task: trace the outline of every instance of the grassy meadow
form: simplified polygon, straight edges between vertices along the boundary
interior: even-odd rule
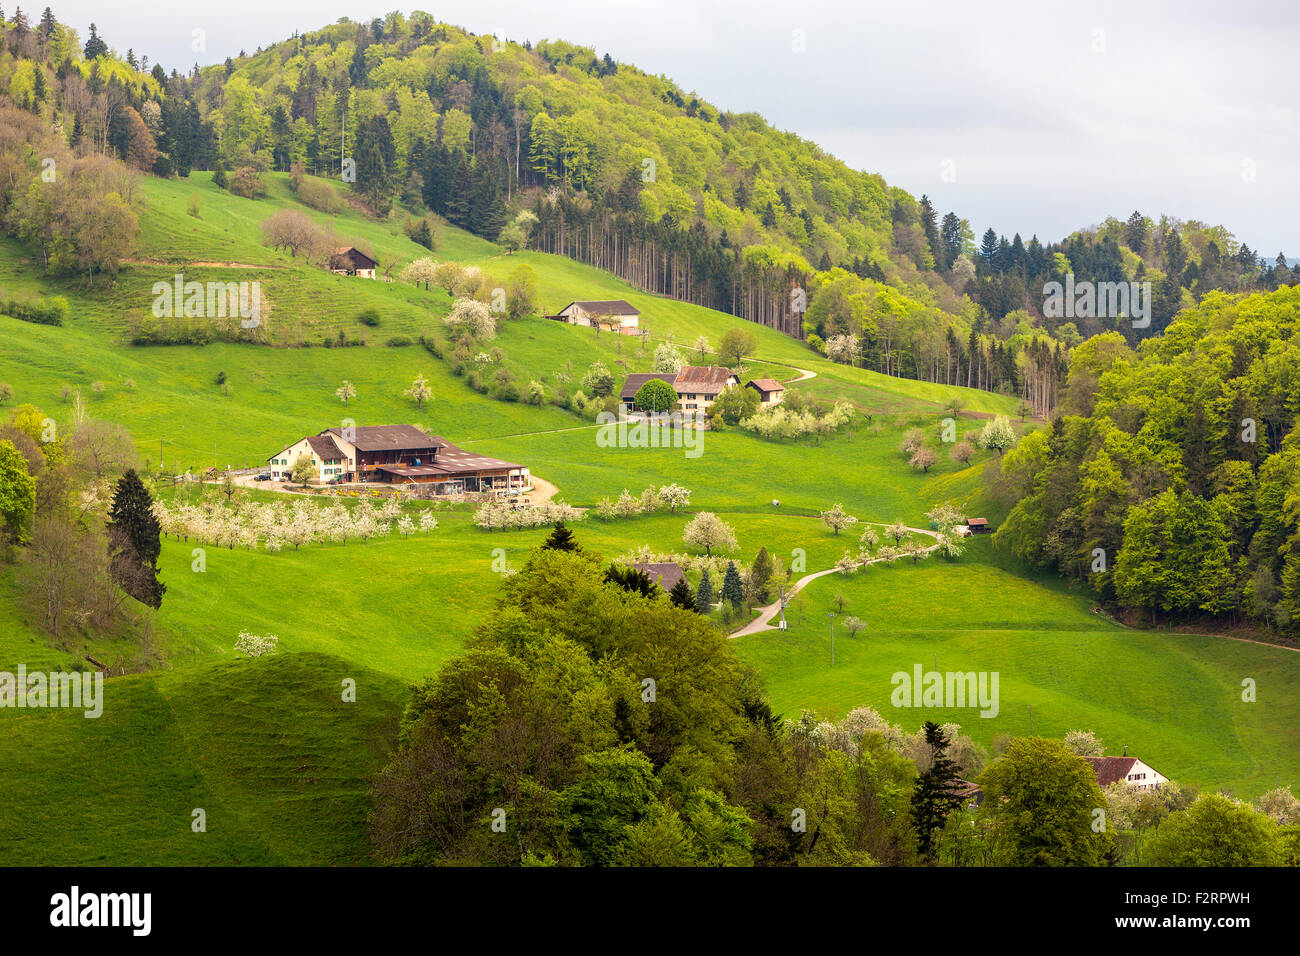
[[[110,283],[95,288],[43,278],[25,248],[0,240],[0,290],[66,296],[72,307],[64,327],[38,326],[0,315],[0,380],[64,425],[72,417],[64,386],[80,389],[90,415],[129,427],[142,458],[169,471],[261,463],[289,441],[351,418],[359,424],[409,422],[472,450],[526,464],[575,506],[675,481],[693,490],[689,512],[713,510],[735,528],[745,562],[762,546],[789,564],[802,552],[808,572],[825,569],[856,545],[861,525],[834,536],[816,515],[837,501],[863,521],[924,525],[926,510],[948,499],[996,521],[1003,517],[981,480],[988,453],[962,467],[943,454],[928,474],[911,470],[897,448],[905,428],[924,425],[931,437],[952,397],[966,409],[959,430],[976,429],[990,413],[1015,413],[1009,396],[898,379],[829,362],[788,337],[717,312],[648,295],[609,275],[563,258],[528,252],[508,256],[496,246],[448,226],[432,257],[476,264],[503,282],[519,263],[534,268],[545,314],[576,298],[626,298],[641,309],[649,344],[536,318],[501,323],[496,341],[520,380],[575,381],[592,361],[603,360],[615,374],[648,369],[655,343],[686,345],[744,323],[759,340],[746,374],[792,379],[805,369],[817,375],[794,386],[824,399],[849,398],[862,413],[856,422],[822,442],[773,443],[736,429],[705,434],[698,458],[680,449],[601,448],[596,427],[562,408],[496,401],[478,394],[421,346],[387,347],[388,337],[440,334],[450,299],[444,292],[328,275],[260,244],[259,223],[278,208],[297,207],[284,176],[268,176],[269,197],[254,202],[229,195],[197,172],[184,182],[146,179],[138,256]],[[546,530],[485,533],[464,509],[441,509],[433,533],[269,553],[166,540],[160,563],[168,590],[161,609],[149,616],[147,642],[109,635],[46,637],[19,601],[12,567],[0,565],[0,668],[70,669],[90,655],[129,673],[108,679],[102,719],[56,710],[0,710],[0,758],[10,799],[0,802],[0,863],[365,863],[366,782],[391,747],[407,687],[458,654],[495,599],[502,561],[519,568]],[[1075,727],[1095,730],[1116,754],[1125,745],[1171,778],[1252,798],[1279,782],[1300,783],[1294,740],[1300,705],[1283,690],[1300,680],[1300,654],[1226,639],[1129,630],[1094,612],[1089,596],[1017,566],[980,539],[960,560],[899,564],[815,580],[790,610],[791,629],[738,638],[733,646],[764,678],[775,710],[792,718],[805,708],[832,719],[865,704],[911,729],[929,716],[956,721],[979,742],[1029,731],[1058,736]],[[270,344],[134,347],[127,340],[132,313],[150,310],[152,284],[179,271],[189,278],[260,281],[271,300]],[[943,670],[996,670],[1000,673],[1001,712],[988,720],[971,711],[904,713],[890,705],[890,675],[918,663]],[[590,516],[573,527],[583,546],[612,559],[642,545],[677,552],[688,514],[662,514],[605,522]],[[349,208],[329,221],[345,242],[365,242],[394,270],[427,252],[404,237],[399,217],[378,223]],[[276,654],[249,661],[233,651],[240,630],[280,635]],[[832,669],[828,615],[838,595],[866,627],[853,638],[837,629]],[[401,393],[418,373],[426,375],[435,395],[421,411]],[[324,348],[339,331],[366,339],[362,347]],[[1260,703],[1239,702],[1244,677],[1258,680]],[[347,408],[333,394],[345,378],[359,391]],[[356,703],[340,700],[346,678],[357,682]],[[195,808],[206,812],[207,833],[190,829]],[[382,315],[375,329],[357,320],[366,307]],[[194,548],[203,546],[205,571],[194,571]]]

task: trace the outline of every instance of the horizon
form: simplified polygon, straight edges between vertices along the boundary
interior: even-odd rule
[[[1008,0],[979,15],[945,0],[924,17],[880,4],[838,12],[816,3],[792,16],[768,0],[756,8],[728,2],[705,12],[673,0],[648,20],[644,9],[570,0],[547,8],[510,10],[509,2],[449,0],[430,13],[440,22],[520,42],[562,38],[654,75],[663,75],[724,111],[760,114],[770,125],[814,143],[855,170],[879,174],[887,182],[968,220],[977,237],[987,229],[1050,243],[1137,210],[1156,221],[1163,215],[1222,226],[1270,262],[1282,251],[1293,264],[1300,250],[1294,226],[1300,207],[1293,184],[1300,176],[1300,111],[1283,101],[1285,52],[1300,43],[1300,16],[1278,3],[1252,0],[1230,17],[1201,2],[1186,7],[1164,1],[1139,12],[1011,11]],[[59,20],[72,23],[84,43],[91,21],[112,50],[146,56],[169,71],[211,66],[346,18],[365,23],[392,11],[390,3],[327,1],[308,23],[288,9],[204,1],[160,12],[127,6],[106,11],[85,0],[50,5]],[[877,26],[884,23],[904,40],[936,44],[926,57],[913,57],[909,41],[871,46],[865,90],[886,89],[890,95],[860,104],[853,78]],[[190,51],[194,29],[206,30],[206,54]],[[741,75],[738,68],[768,54],[757,74]],[[1024,67],[1013,76],[1002,66],[1013,54]],[[1155,25],[1170,38],[1157,43]]]

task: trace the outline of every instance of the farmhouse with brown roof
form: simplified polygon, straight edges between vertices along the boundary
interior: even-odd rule
[[[322,481],[357,481],[429,485],[439,494],[494,491],[521,492],[531,485],[530,471],[522,465],[466,451],[437,436],[431,436],[410,425],[336,427],[302,439],[288,446],[270,459],[272,477],[288,477],[298,456],[305,454],[310,457]]]
[[[336,274],[361,277],[373,279],[376,277],[377,261],[354,247],[338,247],[332,250],[329,261],[329,270]]]
[[[1084,757],[1091,764],[1096,775],[1099,786],[1104,787],[1122,781],[1139,790],[1156,790],[1168,779],[1137,758],[1125,756]]]

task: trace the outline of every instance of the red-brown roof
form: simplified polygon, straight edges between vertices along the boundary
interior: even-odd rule
[[[670,591],[684,576],[681,567],[675,563],[635,563],[631,566],[645,573],[665,591]]]
[[[763,378],[759,379],[753,379],[747,384],[765,392],[783,391],[785,388],[779,381],[769,378]]]
[[[1125,779],[1138,758],[1122,756],[1120,757],[1108,756],[1102,757],[1084,757],[1092,766],[1096,775],[1098,784],[1103,787]]]
[[[674,388],[679,394],[688,393],[717,394],[725,389],[733,373],[725,367],[713,366],[685,366],[679,370],[674,383]]]
[[[988,524],[988,520],[985,518],[971,518],[967,519],[967,526],[984,526]]]

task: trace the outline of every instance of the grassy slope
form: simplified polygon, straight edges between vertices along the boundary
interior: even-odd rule
[[[170,591],[152,629],[164,670],[112,679],[105,718],[89,722],[74,714],[1,711],[0,758],[25,797],[0,810],[0,831],[22,834],[0,851],[0,862],[21,862],[40,850],[51,862],[350,862],[364,857],[364,777],[383,758],[408,680],[420,679],[457,652],[494,597],[496,548],[516,567],[544,532],[484,533],[465,514],[444,512],[433,535],[272,553],[207,549],[207,572],[190,571],[192,543],[166,542],[161,565]],[[475,394],[420,348],[126,347],[121,339],[128,310],[149,308],[152,282],[176,272],[174,265],[133,265],[103,294],[40,279],[18,246],[2,243],[0,287],[69,295],[74,314],[65,328],[36,327],[0,316],[0,379],[60,419],[68,413],[57,397],[64,383],[81,386],[94,416],[123,421],[149,457],[183,467],[261,461],[287,440],[350,416],[361,424],[409,420],[480,451],[525,462],[579,505],[652,483],[679,481],[695,490],[691,510],[714,509],[737,528],[744,558],[763,546],[787,559],[803,548],[809,571],[829,566],[857,536],[833,537],[812,514],[835,500],[866,520],[920,522],[931,504],[947,497],[998,518],[983,496],[978,467],[960,468],[945,458],[926,476],[909,471],[896,450],[904,423],[933,424],[954,393],[975,412],[1010,411],[1006,397],[895,379],[831,364],[777,332],[752,326],[761,344],[752,372],[793,378],[792,365],[819,373],[802,387],[828,398],[846,395],[889,421],[853,428],[820,446],[771,444],[735,430],[706,436],[702,457],[688,460],[681,450],[602,449],[592,428],[564,411],[496,402]],[[1269,769],[1295,779],[1300,768],[1286,749],[1296,715],[1287,705],[1230,708],[1221,698],[1245,674],[1258,677],[1262,695],[1299,677],[1296,655],[1234,642],[1131,633],[1089,614],[1085,599],[1008,569],[980,551],[959,563],[876,569],[849,580],[823,579],[809,588],[807,621],[788,632],[741,639],[736,647],[765,674],[778,709],[814,708],[829,716],[866,703],[888,711],[888,673],[940,653],[939,664],[1000,670],[1004,711],[996,721],[953,715],[982,741],[1005,729],[1024,732],[1031,702],[1037,731],[1089,726],[1115,747],[1128,743],[1166,772],[1193,783],[1222,783],[1251,795],[1265,788]],[[185,183],[146,180],[141,259],[249,264],[255,267],[185,267],[197,277],[259,278],[269,289],[279,330],[312,339],[345,328],[372,341],[437,329],[446,294],[325,275],[259,246],[256,224],[274,207],[293,203],[282,177],[270,177],[271,196],[258,204],[232,197],[197,174]],[[506,257],[484,241],[449,228],[435,257],[477,263],[499,278],[524,261],[537,271],[545,312],[577,297],[622,297],[637,303],[654,338],[689,345],[702,333],[715,342],[735,318],[637,292],[611,276],[559,257],[527,253]],[[549,381],[600,358],[613,368],[646,369],[649,358],[631,341],[538,319],[504,324],[497,341],[517,372]],[[129,663],[133,649],[112,641],[48,643],[13,604],[8,570],[0,581],[0,665],[69,666],[85,653]],[[678,551],[685,517],[663,515],[607,524],[589,520],[578,527],[583,543],[613,557],[641,544]],[[348,214],[335,223],[342,237],[369,242],[386,262],[423,255],[394,227]],[[823,610],[838,589],[869,626],[865,636],[837,641],[837,667],[830,673]],[[231,648],[240,629],[281,634],[281,652],[272,660],[236,661]],[[436,397],[422,414],[399,394],[416,373],[428,374]],[[358,676],[362,691],[358,705],[335,705],[341,676]],[[361,395],[345,410],[332,394],[343,377],[355,382]],[[209,811],[209,834],[189,833],[189,812],[198,805]],[[382,327],[363,330],[355,314],[369,304],[381,309]],[[200,195],[201,220],[184,212],[190,193]],[[48,833],[71,834],[51,858]],[[217,371],[228,373],[230,395],[214,386]]]
[[[873,706],[889,720],[914,730],[925,718],[961,723],[965,732],[986,745],[1001,733],[1028,734],[1032,707],[1034,733],[1058,737],[1075,728],[1093,729],[1115,754],[1123,747],[1181,782],[1253,796],[1300,776],[1300,756],[1290,729],[1300,723],[1300,702],[1288,690],[1300,675],[1300,654],[1279,648],[1213,638],[1132,631],[1093,613],[1088,596],[1002,569],[989,560],[990,542],[981,541],[956,565],[933,559],[918,566],[875,567],[851,577],[829,576],[810,584],[802,611],[793,612],[791,629],[737,639],[739,653],[765,676],[774,708],[792,717],[805,707],[833,719],[858,706]],[[998,671],[1001,709],[995,718],[982,718],[975,709],[915,709],[893,707],[891,675],[920,663],[926,671]],[[860,617],[867,625],[855,638],[837,627],[834,668],[830,667],[830,613],[839,594],[847,598],[843,614]],[[1259,703],[1241,701],[1241,679],[1255,677],[1260,689]]]

